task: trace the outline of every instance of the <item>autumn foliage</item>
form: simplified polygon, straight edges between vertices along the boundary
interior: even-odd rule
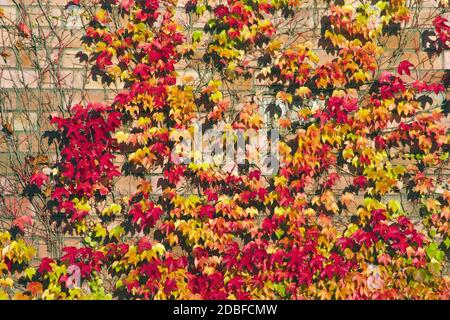
[[[44,134],[57,148],[57,160],[44,172],[42,168],[30,177],[23,196],[45,198],[49,220],[63,228],[66,234],[80,237],[81,245],[65,247],[61,256],[33,261],[37,251],[27,242],[26,226],[0,232],[0,298],[74,299],[450,299],[449,278],[445,270],[450,246],[450,190],[442,171],[449,168],[448,106],[442,102],[446,89],[444,82],[427,82],[415,74],[415,64],[401,60],[396,70],[381,70],[380,61],[383,51],[380,39],[392,36],[412,18],[405,1],[360,1],[356,4],[332,1],[321,21],[321,44],[333,58],[326,62],[319,59],[310,43],[294,40],[282,44],[277,34],[276,20],[288,20],[302,12],[303,1],[291,0],[189,1],[183,9],[196,17],[209,17],[199,30],[185,30],[177,23],[174,0],[98,0],[96,10],[91,14],[82,39],[86,49],[77,56],[89,65],[92,78],[107,85],[120,83],[120,89],[113,102],[70,106],[70,117],[52,117],[53,131]],[[274,112],[272,126],[280,129],[280,167],[274,175],[267,175],[251,163],[227,171],[207,162],[176,163],[171,157],[180,140],[179,129],[191,130],[196,122],[208,127],[261,130],[267,123],[258,96],[250,95],[239,109],[233,108],[233,99],[225,93],[226,87],[254,76],[262,83],[269,95],[287,109],[287,113]],[[210,71],[210,78],[200,80],[176,73],[176,65],[192,60]],[[449,48],[450,23],[443,17],[435,18],[436,48]],[[126,175],[140,181],[131,193],[117,196],[116,181]],[[70,266],[78,266],[83,287],[69,286]],[[152,181],[154,172],[159,172],[156,186]],[[118,15],[122,24],[110,23]]]

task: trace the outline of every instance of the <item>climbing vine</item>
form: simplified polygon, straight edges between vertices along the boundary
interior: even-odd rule
[[[415,74],[417,66],[409,60],[398,61],[394,69],[384,69],[380,63],[384,53],[382,39],[392,37],[409,23],[412,14],[405,1],[324,1],[317,42],[331,58],[323,62],[312,44],[282,24],[301,16],[307,1],[264,0],[190,1],[181,9],[201,27],[187,29],[177,20],[179,7],[173,0],[98,0],[94,11],[85,11],[88,21],[83,38],[84,50],[77,56],[89,66],[92,79],[107,85],[119,84],[120,89],[113,102],[70,106],[70,117],[52,117],[53,130],[46,133],[50,143],[57,145],[58,157],[49,170],[35,171],[23,193],[28,197],[44,197],[50,221],[80,239],[80,245],[64,247],[62,257],[42,258],[37,265],[31,262],[36,250],[26,242],[26,228],[14,233],[4,229],[0,234],[0,297],[36,299],[433,299],[449,299],[449,278],[446,269],[450,244],[448,168],[449,142],[445,82],[426,80]],[[247,140],[249,128],[257,133],[268,126],[279,131],[279,168],[269,174],[248,160],[225,169],[210,161],[179,162],[173,158],[183,141],[180,131],[192,134],[199,123],[205,128],[242,130]],[[433,21],[438,56],[448,45],[450,23],[439,15]],[[246,95],[239,95],[230,88],[256,78],[260,87]],[[115,183],[124,176],[136,182],[134,190],[118,195]],[[73,265],[79,270],[80,285],[71,285]],[[179,72],[194,64],[198,68],[195,75]],[[261,96],[271,97],[266,111]],[[290,36],[286,41],[280,40],[284,29]],[[83,0],[73,3],[83,7]]]

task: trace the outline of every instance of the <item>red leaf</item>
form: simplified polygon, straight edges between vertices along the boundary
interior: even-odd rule
[[[130,7],[134,6],[134,0],[122,0],[120,3],[120,7],[126,10],[127,11],[129,11]]]
[[[36,184],[38,187],[39,189],[43,184],[44,182],[48,182],[49,180],[48,176],[41,172],[35,174],[31,177],[30,182],[32,184]]]
[[[165,294],[168,295],[173,291],[177,290],[178,288],[178,287],[175,280],[167,278],[165,282],[164,289]]]
[[[96,62],[97,66],[101,69],[103,69],[107,66],[112,65],[112,61],[111,60],[112,56],[108,51],[104,51],[100,53],[101,54],[97,57]]]
[[[199,212],[200,217],[207,217],[211,219],[212,219],[215,213],[215,207],[214,207],[210,205],[204,205],[200,210],[200,214]]]
[[[39,273],[43,274],[47,272],[51,272],[52,270],[52,266],[51,268],[50,264],[56,262],[52,259],[47,257],[44,257],[41,262],[39,267],[38,270]]]
[[[424,82],[417,80],[416,81],[412,83],[413,87],[420,93],[428,90],[428,85]]]
[[[207,200],[210,201],[216,201],[218,200],[218,196],[217,193],[215,193],[213,189],[209,188],[205,190],[204,189],[204,193],[207,197]]]
[[[387,144],[386,140],[381,136],[378,136],[374,138],[375,145],[378,149],[382,149],[386,148]]]
[[[31,292],[32,296],[37,296],[37,295],[42,293],[43,291],[43,287],[41,283],[37,282],[30,282],[27,286],[27,290]]]
[[[20,22],[18,26],[18,30],[21,36],[28,38],[31,37],[31,29],[25,24],[26,23]]]
[[[223,5],[219,5],[214,11],[215,16],[219,18],[223,18],[224,16],[229,15],[229,8]]]
[[[400,75],[406,74],[410,76],[411,75],[410,68],[414,67],[414,65],[410,62],[405,60],[405,61],[400,62],[400,64],[398,66],[397,70]]]
[[[33,223],[33,221],[31,217],[29,216],[21,216],[14,219],[13,224],[17,227],[22,231],[24,231],[26,225],[32,225]]]
[[[367,179],[363,176],[357,176],[359,177],[355,177],[353,181],[354,185],[360,187],[360,188],[364,188],[367,182]]]
[[[379,82],[381,82],[390,83],[393,75],[389,72],[387,71],[383,71],[380,76],[379,78]]]

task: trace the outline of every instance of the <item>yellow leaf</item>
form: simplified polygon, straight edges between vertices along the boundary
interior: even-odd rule
[[[362,70],[361,70],[357,71],[357,72],[353,74],[353,77],[356,82],[362,82],[366,81],[367,77],[366,78],[366,73]]]
[[[13,298],[13,300],[31,300],[31,297],[23,293],[19,292],[15,293],[15,294]]]
[[[12,287],[14,283],[14,282],[12,278],[8,278],[4,279],[0,279],[0,286],[7,287]]]
[[[388,203],[388,207],[393,213],[397,213],[401,208],[401,206],[399,202],[395,200],[390,200]]]
[[[107,231],[101,224],[97,224],[95,227],[94,232],[95,230],[95,236],[98,237],[104,238],[106,237]]]
[[[297,95],[303,98],[308,97],[310,97],[312,93],[310,89],[307,87],[303,86],[296,89],[296,95]]]
[[[167,239],[169,243],[169,245],[173,246],[178,244],[179,243],[179,239],[177,235],[173,233],[170,233],[167,237]]]
[[[160,256],[164,254],[166,250],[165,247],[160,243],[158,243],[152,246],[152,250],[155,252],[159,255],[160,255]]]
[[[292,95],[288,93],[281,91],[279,91],[275,97],[283,102],[285,102],[292,103],[293,99]]]
[[[9,298],[8,294],[4,291],[0,289],[0,300],[9,300]]]
[[[354,195],[352,193],[346,192],[341,197],[341,201],[346,207],[350,206],[348,205],[354,201]]]
[[[128,263],[136,266],[140,261],[141,260],[139,256],[138,254],[137,256],[137,250],[136,246],[130,246],[127,253],[126,253],[124,257],[126,258]],[[144,251],[142,254],[142,258],[144,258]]]
[[[109,236],[110,238],[114,238],[119,241],[121,237],[125,232],[124,228],[122,226],[118,225],[114,227],[109,231]]]

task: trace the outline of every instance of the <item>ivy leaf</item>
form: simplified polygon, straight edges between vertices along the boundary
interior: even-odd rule
[[[30,38],[32,33],[30,27],[23,22],[20,22],[17,28],[18,28],[19,33],[21,36],[26,38]]]
[[[395,200],[391,200],[388,202],[388,206],[389,208],[393,213],[397,213],[401,208],[401,206],[399,202]]]
[[[38,188],[41,188],[44,183],[49,181],[49,177],[45,174],[42,172],[41,172],[34,174],[30,179],[30,183],[33,184],[37,185]]]
[[[0,289],[0,300],[9,300],[9,296],[8,295],[5,291]]]
[[[398,66],[397,70],[400,75],[406,74],[410,76],[411,75],[410,68],[414,67],[414,65],[410,62],[405,60],[405,61],[400,62],[400,64]]]
[[[94,232],[95,230],[95,236],[97,237],[101,237],[102,239],[106,237],[107,233],[107,231],[101,224],[97,224],[95,227]]]
[[[444,242],[445,245],[447,249],[450,248],[450,238],[447,237]]]
[[[220,45],[224,45],[226,43],[227,39],[227,35],[226,30],[222,30],[219,34],[218,37],[218,41]]]
[[[296,94],[297,95],[303,98],[308,97],[310,97],[312,93],[310,89],[307,87],[303,86],[298,88],[297,88],[295,92]]]
[[[118,241],[120,240],[121,236],[125,233],[125,229],[120,225],[117,225],[109,231],[109,236],[110,238],[114,238]]]
[[[31,280],[32,278],[36,273],[36,269],[31,267],[29,268],[28,268],[24,271],[26,275],[28,278],[29,279]]]
[[[283,237],[284,231],[281,229],[277,229],[275,232],[276,235],[278,239],[281,239],[282,235]]]
[[[438,261],[439,262],[443,260],[445,256],[445,253],[441,250],[439,250],[438,245],[435,243],[431,243],[425,250],[428,257],[432,260],[434,259]]]
[[[152,246],[152,250],[160,256],[162,256],[166,251],[165,247],[160,243],[158,243]]]
[[[374,5],[380,9],[380,11],[381,11],[385,10],[388,6],[389,5],[387,1],[379,1]]]
[[[192,41],[195,42],[200,42],[202,38],[203,33],[201,31],[197,30],[193,32],[192,37]]]
[[[43,285],[41,283],[37,282],[32,282],[27,285],[27,290],[31,292],[32,296],[36,296],[42,293],[43,291]]]
[[[197,15],[202,15],[206,10],[206,6],[204,5],[200,5],[202,6],[197,6],[195,10]]]
[[[431,262],[429,262],[427,266],[429,271],[434,275],[437,276],[440,274],[442,268],[440,263],[435,259],[432,259]]]

